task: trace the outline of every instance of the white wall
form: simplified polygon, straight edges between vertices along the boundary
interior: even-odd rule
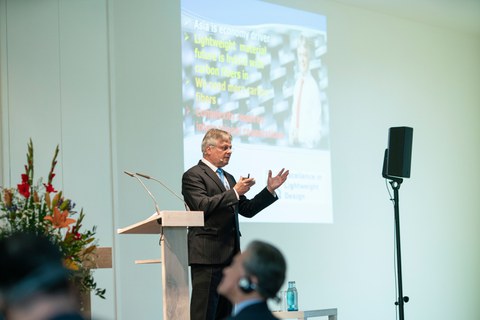
[[[423,319],[479,319],[480,275],[480,217],[476,197],[479,193],[480,133],[480,37],[330,2],[277,0],[273,2],[325,14],[328,18],[328,55],[334,210],[334,225],[242,224],[243,246],[253,239],[262,239],[275,243],[286,254],[289,265],[288,278],[297,282],[301,308],[339,308],[339,319],[393,319],[395,315],[393,207],[380,174],[389,126],[406,125],[414,127],[412,177],[404,182],[400,190],[400,207],[404,292],[412,300],[404,306],[406,318]],[[142,319],[161,318],[160,266],[135,266],[132,260],[159,257],[158,238],[150,236],[116,236],[115,230],[142,219],[153,211],[153,204],[137,182],[123,174],[123,170],[145,172],[161,178],[175,190],[179,190],[182,171],[182,151],[179,1],[138,0],[30,1],[0,0],[0,51],[3,181],[5,185],[15,185],[24,162],[27,140],[32,136],[36,149],[37,177],[45,176],[56,144],[61,146],[58,182],[87,214],[86,225],[97,225],[100,244],[114,247],[115,269],[97,271],[99,285],[107,288],[107,301],[94,299],[94,316],[99,319]],[[181,203],[155,184],[149,184],[159,199],[161,208],[181,209]],[[200,156],[199,148],[191,151]]]
[[[1,1],[0,3],[1,31],[1,65],[2,137],[4,166],[2,186],[15,186],[18,182],[26,160],[27,142],[31,138],[34,144],[35,170],[35,179],[47,178],[50,165],[56,145],[60,145],[60,153],[53,186],[64,191],[64,195],[74,201],[78,209],[83,208],[86,214],[84,227],[98,226],[99,246],[113,246],[112,162],[110,136],[110,113],[108,30],[106,1],[89,0],[81,1]],[[95,275],[99,286],[107,288],[109,300],[93,301],[99,310],[98,314],[106,318],[115,319],[114,302],[115,296],[113,270],[98,270]]]

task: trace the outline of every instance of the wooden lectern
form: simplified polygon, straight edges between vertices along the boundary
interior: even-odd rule
[[[188,263],[187,240],[187,226],[204,226],[204,216],[202,211],[161,211],[144,220],[124,228],[117,229],[118,234],[160,234],[161,240],[161,252],[163,299],[163,320],[190,320],[190,304]]]

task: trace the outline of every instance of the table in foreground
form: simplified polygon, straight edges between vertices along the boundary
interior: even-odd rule
[[[313,317],[323,317],[328,316],[328,320],[337,320],[337,308],[333,308],[329,309],[310,310],[300,311],[277,311],[273,312],[274,316],[281,319],[307,319]]]

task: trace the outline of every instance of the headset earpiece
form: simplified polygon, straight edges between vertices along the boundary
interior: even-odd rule
[[[255,290],[256,290],[256,285],[253,283],[251,281],[249,277],[242,277],[239,281],[238,285],[242,292],[246,293],[250,293]]]

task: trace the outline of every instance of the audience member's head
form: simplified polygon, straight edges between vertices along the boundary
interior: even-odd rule
[[[285,279],[286,269],[286,262],[281,252],[275,247],[267,243],[260,241],[253,241],[248,246],[245,251],[235,257],[231,265],[223,270],[224,276],[218,288],[218,292],[228,298],[231,302],[235,304],[245,300],[259,298],[265,300],[276,297]]]
[[[0,240],[0,309],[6,320],[14,320],[18,319],[25,320],[52,319],[57,316],[65,314],[78,314],[78,300],[70,284],[69,275],[62,262],[62,256],[57,246],[53,244],[44,236],[25,233],[17,233]]]

